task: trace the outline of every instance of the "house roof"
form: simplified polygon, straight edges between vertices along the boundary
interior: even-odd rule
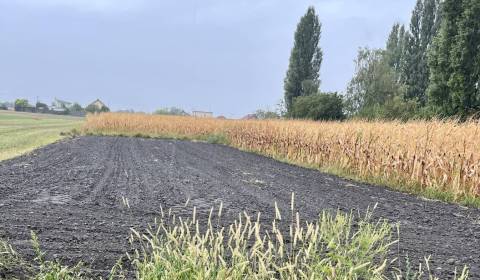
[[[68,105],[66,104],[73,104],[70,102],[66,101],[55,98],[54,102],[55,101],[57,103]]]
[[[95,103],[99,103],[103,104],[105,103],[100,100],[101,99],[96,99],[96,100],[91,103],[91,104]]]
[[[243,120],[251,120],[258,119],[257,115],[255,114],[248,114],[241,119]]]
[[[105,103],[100,100],[101,99],[96,99],[96,100],[89,104],[88,106],[94,106],[101,107],[105,106],[106,107]]]

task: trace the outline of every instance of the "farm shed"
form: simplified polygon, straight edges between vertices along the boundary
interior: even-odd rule
[[[212,118],[213,116],[213,112],[197,111],[193,111],[192,114],[193,117],[199,117],[208,118]]]

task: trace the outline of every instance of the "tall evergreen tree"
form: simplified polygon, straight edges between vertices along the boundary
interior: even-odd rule
[[[285,97],[285,101],[287,112],[291,111],[293,100],[297,97],[311,94],[318,91],[320,83],[319,77],[322,60],[322,52],[319,44],[321,33],[321,24],[313,6],[309,7],[306,13],[301,19],[297,27],[294,37],[294,44],[289,61],[289,65],[284,83]]]
[[[438,23],[440,19],[439,9],[440,5],[439,0],[418,0],[412,14],[408,35],[406,37],[404,51],[403,80],[407,86],[406,99],[416,99],[423,106],[426,102],[426,90],[428,86],[430,73],[429,74],[428,60],[427,55],[433,39],[437,32],[438,27]]]
[[[404,25],[402,25],[399,32],[399,38],[398,49],[399,55],[397,65],[395,69],[394,69],[397,74],[398,79],[396,80],[401,84],[405,85],[406,78],[406,74],[403,69],[406,69],[407,60],[406,62],[406,53],[409,36],[408,30],[406,30]]]
[[[480,1],[476,0],[463,0],[463,12],[457,24],[457,32],[450,55],[452,72],[447,84],[450,89],[453,109],[461,116],[467,116],[473,113],[480,111],[480,90],[479,86],[480,76],[480,66],[479,62],[480,56]]]
[[[399,38],[398,33],[399,35],[400,24],[396,23],[392,26],[392,29],[387,40],[386,49],[386,50],[388,57],[388,63],[391,67],[395,69],[398,61],[398,54]]]
[[[400,25],[399,23],[395,23],[393,26],[388,38],[386,46],[386,50],[384,55],[386,60],[388,64],[397,74],[397,81],[401,81],[401,71],[403,67],[404,52],[405,46],[405,38],[406,34],[404,25]]]
[[[445,0],[443,3],[443,17],[439,33],[434,42],[429,58],[429,63],[431,71],[430,84],[428,90],[432,105],[438,108],[441,114],[448,116],[459,114],[464,117],[480,110],[480,32],[480,2],[477,0]]]
[[[426,50],[431,44],[433,39],[438,32],[439,24],[441,21],[441,8],[439,0],[424,0],[423,7],[423,11],[421,19],[420,42],[423,50]]]
[[[406,38],[405,45],[405,53],[404,60],[405,60],[403,72],[404,81],[407,87],[406,98],[409,99],[419,99],[421,103],[422,96],[420,83],[420,70],[422,66],[421,57],[420,35],[421,21],[421,15],[423,11],[423,0],[417,0],[414,10],[413,10],[409,27],[409,31]]]
[[[392,27],[392,29],[387,40],[386,49],[386,50],[391,52],[394,53],[398,46],[399,36],[398,37],[400,26],[400,24],[399,23],[395,23]],[[393,59],[389,62],[393,62],[395,60]]]

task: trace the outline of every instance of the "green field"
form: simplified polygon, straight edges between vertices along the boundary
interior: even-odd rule
[[[0,111],[0,160],[4,160],[10,158],[26,153],[44,145],[52,143],[64,137],[60,134],[63,132],[68,132],[73,129],[80,127],[84,119],[78,117],[64,116],[6,111]]]

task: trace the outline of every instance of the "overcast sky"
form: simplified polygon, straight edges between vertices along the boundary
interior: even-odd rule
[[[383,47],[393,22],[408,22],[415,0],[321,0],[314,1],[294,0],[196,0],[174,1],[148,0],[0,0],[0,100],[11,100],[21,97],[50,103],[54,97],[70,101],[78,101],[84,106],[99,97],[114,110],[129,109],[149,112],[161,107],[179,106],[187,110],[206,110],[229,117],[240,117],[259,108],[274,108],[283,95],[283,83],[296,25],[309,5],[314,5],[322,23],[321,47],[325,53],[321,70],[321,90],[326,91],[344,91],[354,71],[354,61],[359,46]]]

